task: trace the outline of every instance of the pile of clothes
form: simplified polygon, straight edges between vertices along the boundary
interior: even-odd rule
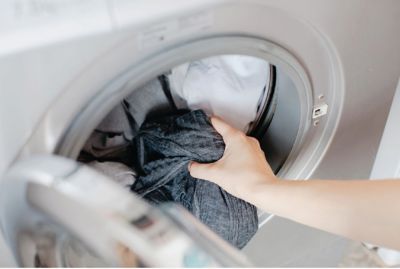
[[[79,160],[100,171],[153,204],[168,202],[176,202],[183,206],[208,227],[234,246],[242,249],[258,229],[257,211],[254,206],[229,194],[213,183],[191,177],[188,168],[188,162],[195,161],[203,163],[214,162],[223,156],[225,145],[222,138],[211,125],[208,114],[219,115],[237,127],[245,131],[257,113],[257,105],[268,81],[268,64],[261,60],[246,56],[220,56],[193,62],[189,65],[177,67],[168,75],[163,75],[134,91],[109,113],[88,139],[80,155]],[[224,98],[228,94],[231,98],[232,109],[242,117],[230,113]],[[201,95],[201,87],[207,87],[206,94]],[[205,78],[211,79],[212,83],[206,82]],[[244,96],[251,101],[245,102]],[[235,117],[228,118],[228,114]]]

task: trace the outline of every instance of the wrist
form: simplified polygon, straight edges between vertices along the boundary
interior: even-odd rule
[[[269,190],[275,188],[276,185],[280,185],[281,184],[281,180],[279,178],[272,174],[272,175],[268,173],[258,173],[253,175],[251,179],[248,180],[253,183],[249,184],[245,184],[245,189],[242,189],[240,192],[242,193],[241,198],[253,204],[256,204],[258,200],[263,199]]]

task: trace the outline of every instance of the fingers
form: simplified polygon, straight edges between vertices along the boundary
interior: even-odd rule
[[[188,168],[191,176],[195,178],[207,180],[210,180],[212,177],[212,170],[214,163],[203,164],[192,161],[191,163],[190,161]]]
[[[211,116],[211,122],[213,126],[217,131],[219,133],[224,137],[225,137],[231,132],[236,130],[227,123],[218,117],[213,116],[212,118]]]
[[[242,138],[247,136],[241,131],[236,129],[218,117],[213,116],[212,118],[211,116],[211,122],[213,126],[216,130],[222,137],[226,146],[228,146],[233,142],[235,137],[240,137]]]
[[[191,163],[190,161],[188,168],[191,176],[200,179],[212,181],[213,179],[213,172],[215,167],[215,163],[209,163],[205,164],[199,163],[192,161]],[[231,136],[231,135],[238,131],[234,128],[232,127],[221,119],[217,117],[213,116],[212,118],[211,116],[211,122],[213,126],[216,130],[222,137],[227,146]]]

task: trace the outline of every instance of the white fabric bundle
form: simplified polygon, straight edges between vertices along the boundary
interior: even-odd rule
[[[207,114],[219,116],[233,126],[247,132],[250,123],[256,118],[258,107],[264,92],[265,87],[269,82],[269,63],[264,60],[250,56],[234,55],[223,55],[199,60],[179,66],[173,69],[169,77],[172,92],[175,102],[179,108],[187,107],[191,109],[203,109]]]

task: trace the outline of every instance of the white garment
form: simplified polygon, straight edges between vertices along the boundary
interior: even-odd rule
[[[169,78],[172,92],[175,102],[180,109],[185,106],[191,109],[203,109],[207,114],[219,116],[233,126],[244,131],[247,131],[251,122],[256,118],[259,104],[264,94],[265,87],[269,82],[269,63],[261,59],[249,56],[237,55],[222,55],[195,61],[188,64],[184,64],[173,69]]]

